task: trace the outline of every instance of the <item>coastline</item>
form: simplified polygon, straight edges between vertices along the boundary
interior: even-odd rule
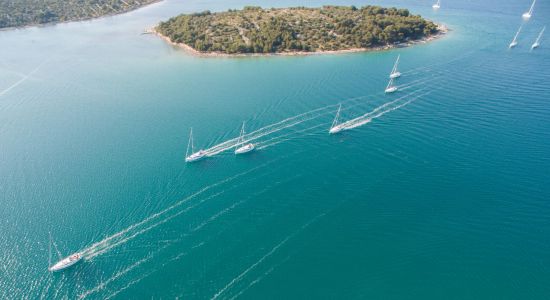
[[[153,34],[159,37],[166,42],[172,45],[180,48],[194,56],[201,57],[252,57],[275,56],[302,56],[315,55],[340,54],[362,52],[381,51],[407,47],[419,44],[424,44],[443,37],[451,30],[448,27],[442,24],[436,23],[438,29],[438,33],[417,40],[404,42],[397,44],[373,47],[371,48],[355,48],[336,50],[325,50],[308,52],[304,51],[267,53],[239,53],[231,54],[219,52],[201,52],[184,43],[178,43],[171,41],[169,37],[163,35],[154,28],[146,30],[145,33]]]
[[[103,15],[78,19],[45,23],[29,24],[19,26],[7,27],[0,28],[0,31],[4,31],[24,29],[35,27],[40,28],[49,26],[53,26],[59,24],[63,24],[75,22],[80,22],[93,20],[108,17],[110,17],[123,14],[137,10],[163,1],[165,0],[153,0],[148,3],[128,10],[124,10]]]

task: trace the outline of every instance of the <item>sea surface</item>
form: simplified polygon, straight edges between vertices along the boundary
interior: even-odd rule
[[[390,1],[341,1],[168,0],[125,14],[82,22],[0,31],[0,299],[543,299],[550,299],[550,33],[543,37],[539,50],[528,50],[543,25],[550,25],[550,1],[538,1],[532,19],[524,24],[516,49],[507,49],[531,2],[526,0],[481,1],[443,0],[440,11],[432,11],[430,0]],[[219,11],[253,4],[269,7],[374,4],[403,7],[452,29],[445,37],[429,43],[383,52],[287,57],[197,58],[142,31],[176,14],[206,10]],[[84,261],[55,275],[47,271],[49,258],[57,260],[55,248],[49,247],[49,232],[62,256],[81,251]],[[211,157],[190,165],[183,162],[191,126],[195,136],[195,149],[207,148]],[[259,149],[246,155],[234,156],[232,146],[244,120],[248,139]],[[333,136],[327,133],[340,102],[342,121],[360,117],[356,127]],[[384,96],[388,75],[397,56],[401,55],[399,92]]]

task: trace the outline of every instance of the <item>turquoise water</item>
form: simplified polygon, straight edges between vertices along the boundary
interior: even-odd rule
[[[431,10],[431,1],[377,1],[368,3],[406,7],[453,29],[446,37],[428,44],[385,52],[299,57],[195,58],[141,31],[176,13],[241,7],[251,1],[183,1],[169,0],[123,15],[84,22],[0,32],[0,298],[182,299],[348,298],[379,299],[550,299],[550,72],[550,43],[544,37],[541,48],[531,53],[528,48],[550,15],[550,4],[538,2],[532,19],[525,25],[516,50],[507,48],[530,1],[445,1],[438,13]],[[193,165],[183,161],[190,126],[194,128],[196,147],[210,148],[237,136],[243,120],[261,150],[235,158],[230,149]],[[59,274],[48,273],[48,231],[64,255],[83,250],[85,261]],[[376,110],[370,123],[331,137],[327,132],[339,102],[343,104],[342,119],[348,120]],[[383,96],[387,76],[398,53],[401,57],[400,92]],[[321,5],[318,1],[256,2],[262,6]],[[362,2],[332,1],[336,4],[366,4]]]

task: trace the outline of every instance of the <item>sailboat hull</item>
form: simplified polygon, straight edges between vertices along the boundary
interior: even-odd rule
[[[530,19],[532,15],[529,13],[527,12],[523,14],[522,17],[523,19],[528,20]]]
[[[206,154],[200,151],[195,153],[194,153],[187,157],[186,157],[185,161],[188,162],[194,162],[203,159],[206,155]]]
[[[75,253],[61,260],[52,266],[47,269],[51,272],[56,272],[61,271],[70,267],[82,260],[82,255],[78,253]]]
[[[512,42],[509,46],[509,48],[513,48],[517,46],[517,42]]]
[[[540,47],[538,46],[541,46],[537,43],[534,44],[530,47],[533,49]]]
[[[255,149],[255,145],[253,144],[249,144],[235,150],[235,154],[242,154],[250,152],[254,150]]]
[[[385,91],[385,93],[392,93],[397,91],[397,87],[390,87],[391,88],[387,88]]]
[[[331,128],[330,127],[329,133],[331,134],[335,134],[340,132],[344,130],[344,127],[342,126],[336,126]]]
[[[400,77],[401,75],[401,73],[400,72],[397,72],[390,74],[390,79],[394,79]]]

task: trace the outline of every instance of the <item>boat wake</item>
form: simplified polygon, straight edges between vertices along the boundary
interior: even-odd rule
[[[258,260],[233,279],[221,289],[212,296],[211,300],[217,299],[230,288],[236,283],[242,280],[242,278],[271,256],[280,248],[286,244],[289,240],[293,238],[299,234],[308,227],[319,219],[326,215],[326,213],[323,213],[313,218],[305,224],[303,225],[297,230],[292,233],[286,237]]]
[[[251,173],[272,163],[272,161],[266,163],[220,181],[208,186],[177,202],[167,208],[148,217],[139,222],[129,226],[122,230],[103,239],[80,251],[85,260],[90,260],[109,251],[110,250],[125,243],[146,232],[188,211],[201,203],[218,196],[226,191],[236,187],[236,185],[217,193],[203,199],[197,203],[182,210],[175,210],[184,204],[215,188]],[[173,212],[173,214],[168,214]]]

